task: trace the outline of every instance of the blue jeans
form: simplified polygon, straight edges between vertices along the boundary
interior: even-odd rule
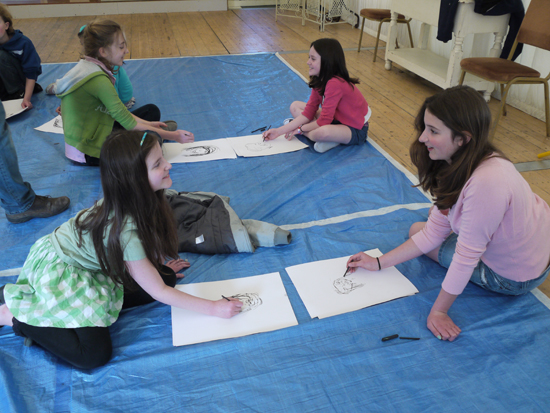
[[[540,276],[534,279],[526,281],[514,281],[501,276],[496,273],[480,260],[474,270],[470,280],[473,283],[487,290],[507,295],[519,295],[527,293],[540,285],[547,277],[550,271],[550,266],[547,267]],[[442,244],[439,251],[438,256],[439,264],[446,268],[449,268],[455,251],[458,237],[455,233],[451,233]]]
[[[0,105],[0,204],[4,209],[7,214],[15,214],[24,212],[32,206],[35,198],[35,193],[32,189],[29,183],[23,181],[22,177],[19,170],[17,155],[9,127],[5,119],[5,111],[3,105]]]

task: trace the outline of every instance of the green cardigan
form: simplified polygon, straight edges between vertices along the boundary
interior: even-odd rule
[[[61,99],[61,109],[65,141],[70,145],[90,156],[99,158],[101,148],[107,137],[111,133],[115,120],[128,130],[133,129],[138,123],[121,101],[109,77],[102,70],[93,73],[79,81],[62,94],[58,95]]]

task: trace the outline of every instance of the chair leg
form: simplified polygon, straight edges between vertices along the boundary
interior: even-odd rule
[[[462,85],[463,84],[466,72],[463,70],[462,69],[460,78],[458,84],[458,85]]]
[[[362,39],[364,31],[365,17],[364,18],[363,16],[361,29],[360,36],[358,49],[358,53],[360,52],[362,41]]]
[[[495,118],[493,127],[489,137],[490,140],[493,140],[496,130],[498,123],[503,112],[503,109],[506,104],[506,100],[507,94],[513,82],[509,82],[505,87],[501,97],[501,102],[498,110],[497,115]]]
[[[546,128],[546,134],[547,138],[550,137],[550,101],[549,86],[547,81],[546,81],[542,84],[544,85],[545,99],[545,108],[546,114],[545,112]]]
[[[410,40],[411,48],[414,48],[413,37],[412,39],[412,34],[409,22],[410,20],[406,22],[408,30]]]
[[[504,84],[500,84],[501,97],[502,95],[503,97],[504,91],[504,86],[505,86]],[[502,109],[504,111],[502,112],[503,116],[506,116],[507,114],[506,107],[505,103]]]
[[[374,55],[373,62],[375,62],[376,61],[377,53],[379,42],[381,30],[382,25],[384,21],[380,21],[377,34],[376,42],[374,51]]]

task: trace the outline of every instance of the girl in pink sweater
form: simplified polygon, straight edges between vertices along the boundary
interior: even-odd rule
[[[448,311],[456,298],[470,281],[485,289],[507,295],[521,295],[537,287],[545,280],[550,271],[550,244],[546,241],[550,230],[550,207],[540,197],[532,192],[529,186],[510,161],[489,142],[488,137],[491,124],[491,114],[486,103],[479,93],[469,87],[459,86],[443,91],[427,99],[416,117],[415,126],[418,138],[410,147],[411,160],[418,169],[420,187],[431,194],[435,200],[427,222],[414,223],[409,230],[410,239],[398,247],[377,259],[360,252],[347,261],[350,268],[360,267],[374,271],[393,266],[424,254],[448,269],[439,294],[428,317],[427,326],[438,339],[453,341],[461,332],[448,315]]]
[[[365,99],[356,86],[360,80],[350,77],[346,67],[344,52],[339,42],[334,39],[325,38],[314,41],[311,45],[308,62],[310,80],[309,85],[312,89],[308,103],[296,101],[291,104],[290,110],[294,119],[280,127],[266,131],[263,135],[265,140],[274,139],[284,134],[288,140],[298,134],[302,135],[315,142],[314,149],[318,152],[324,152],[340,144],[351,145],[360,145],[366,141],[368,129],[369,107]]]

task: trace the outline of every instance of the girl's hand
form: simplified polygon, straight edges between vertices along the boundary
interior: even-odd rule
[[[58,106],[55,111],[58,115],[61,115],[61,106]]]
[[[33,106],[30,100],[31,99],[24,98],[21,104],[21,107],[27,109],[31,109]]]
[[[173,139],[176,141],[180,143],[185,143],[194,142],[194,134],[188,131],[182,130],[175,130],[177,131],[171,133],[176,134],[177,138]]]
[[[2,304],[1,306],[0,304],[0,327],[5,325],[9,326],[13,326],[13,315],[8,308],[6,304]]]
[[[350,257],[347,263],[347,267],[349,268],[349,273],[355,272],[356,268],[361,267],[370,271],[379,271],[378,265],[378,261],[374,258],[368,255],[363,252],[360,252]]]
[[[183,278],[184,274],[178,272],[182,270],[190,267],[190,263],[186,260],[180,258],[180,259],[173,260],[169,260],[165,265],[173,270],[176,274],[177,278]]]
[[[285,134],[285,138],[288,140],[292,140],[295,136],[300,134],[307,137],[307,132],[300,129],[302,125]]]
[[[312,129],[308,131],[304,131],[302,128],[304,125],[309,124],[314,126],[314,129],[318,127],[316,123],[317,122],[310,123],[312,122],[308,123],[305,123],[293,130],[287,133],[285,136],[287,140],[291,140],[294,136],[298,135],[302,135],[303,136],[308,137],[309,133],[312,132],[313,129]]]
[[[238,300],[233,298],[229,298],[229,301],[224,298],[214,302],[214,309],[212,315],[222,318],[228,319],[240,313],[242,308],[243,304],[242,302]]]
[[[285,139],[290,140],[296,135],[300,134],[300,132],[299,128],[296,128],[295,130],[288,132],[285,135]],[[302,132],[303,135],[305,135],[305,132]]]
[[[262,135],[264,141],[273,140],[280,136],[280,133],[278,128],[274,128],[276,129],[270,129],[264,132]]]
[[[447,313],[435,310],[432,309],[428,317],[427,324],[428,329],[438,338],[442,340],[454,341],[458,336],[461,332],[461,330],[452,320],[447,314]]]

